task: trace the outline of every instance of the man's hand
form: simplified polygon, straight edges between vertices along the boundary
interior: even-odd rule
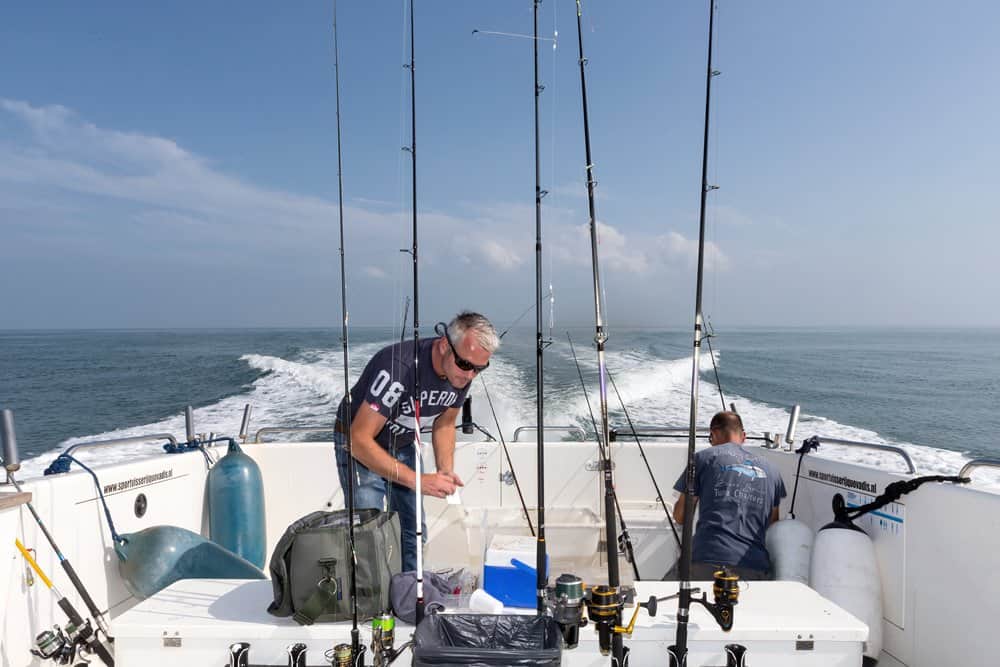
[[[438,473],[449,476],[456,485],[460,487],[464,486],[464,484],[457,474],[452,471],[439,470]]]
[[[436,472],[429,474],[423,474],[421,477],[421,492],[427,495],[439,498],[443,498],[454,493],[457,488],[464,485],[455,473],[445,472]]]

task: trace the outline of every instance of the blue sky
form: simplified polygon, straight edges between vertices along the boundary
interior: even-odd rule
[[[0,328],[331,325],[339,321],[336,160],[331,2],[23,4],[5,8],[0,35]],[[710,195],[705,308],[716,326],[999,325],[998,295],[998,93],[1000,7],[993,3],[869,2],[821,3],[719,2],[709,177],[721,188]],[[471,31],[531,32],[531,2],[418,1],[417,18],[418,195],[421,226],[421,314],[426,325],[468,306],[506,324],[533,301],[534,247],[531,41],[475,34]],[[591,122],[609,323],[689,328],[692,321],[708,7],[704,2],[591,2],[583,4]],[[389,325],[397,321],[410,286],[409,224],[409,97],[403,2],[340,0],[339,12],[349,304],[355,324]],[[555,290],[557,325],[593,321],[574,2],[545,0],[539,13],[544,36],[558,29],[558,48],[543,44],[543,160],[545,273]]]

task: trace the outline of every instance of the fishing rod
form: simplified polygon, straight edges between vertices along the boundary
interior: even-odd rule
[[[48,630],[38,635],[35,644],[37,648],[30,650],[33,654],[44,659],[50,659],[60,664],[71,664],[75,659],[78,646],[85,647],[87,651],[96,654],[107,667],[114,667],[114,660],[107,648],[102,644],[90,625],[89,620],[84,620],[69,600],[61,593],[24,546],[19,539],[15,539],[15,545],[25,560],[56,598],[58,606],[63,610],[69,621],[65,627],[65,631],[55,626],[54,631]]]
[[[419,310],[417,176],[416,131],[415,45],[414,6],[416,0],[410,0],[410,61],[408,66],[411,84],[411,143],[407,151],[411,154],[412,174],[412,243],[411,254],[413,265],[413,332],[414,348],[413,395],[415,426],[414,430],[415,466],[416,561],[416,590],[415,619],[418,626],[424,615],[423,568],[422,491],[421,487],[422,453],[420,438],[420,380],[419,357]]]
[[[709,185],[707,181],[711,88],[712,79],[717,74],[712,65],[715,0],[709,0],[709,22],[704,125],[699,224],[699,236],[693,342],[693,357],[685,495],[685,508],[682,532],[682,546],[679,573],[680,585],[675,644],[668,648],[671,667],[685,667],[687,659],[687,635],[690,605],[692,600],[691,581],[692,545],[695,495],[695,456],[699,377],[700,350],[703,333],[702,303],[706,223],[705,225],[706,201]]]
[[[616,493],[614,499],[615,507],[622,529],[621,535],[618,540],[619,545],[623,544],[626,550],[628,561],[632,564],[635,581],[641,579],[636,561],[632,542]],[[567,335],[585,399],[595,433],[598,429],[595,417],[591,405],[588,392],[569,331]],[[609,455],[605,451],[603,445],[598,441],[603,467],[609,459]]]
[[[69,560],[62,552],[31,502],[27,502],[27,507],[55,553],[63,569],[93,618],[99,629],[107,638],[111,638],[106,619],[83,584]],[[15,478],[14,473],[20,469],[20,459],[18,455],[14,422],[13,411],[5,408],[0,415],[0,439],[2,443],[7,480],[13,485],[18,492],[24,492]]]
[[[593,278],[595,314],[595,341],[597,349],[600,397],[601,429],[597,435],[599,447],[610,444],[608,417],[605,355],[606,335],[603,322],[598,251],[597,224],[594,195],[596,183],[593,174],[593,164],[591,151],[585,68],[587,63],[583,50],[581,0],[576,0],[577,12],[578,43],[586,166],[588,202]],[[605,619],[597,624],[620,626],[622,619],[622,606],[619,589],[619,568],[616,537],[616,522],[614,486],[610,455],[601,462],[605,494],[605,523],[608,566],[608,590],[605,597],[613,603]],[[613,666],[624,667],[626,651],[620,633],[610,632],[610,650]],[[601,643],[602,652],[606,652],[606,641]]]
[[[609,368],[607,371],[609,379],[616,394],[638,448],[639,452],[648,472],[658,499],[666,515],[673,535],[679,551],[681,547],[681,539],[677,532],[672,515],[665,503],[664,498],[646,455],[640,439],[632,421],[628,410],[618,389],[612,373]]]
[[[535,197],[536,221],[535,266],[536,288],[535,310],[536,318],[536,398],[537,518],[538,528],[536,536],[536,599],[538,616],[546,612],[547,560],[545,536],[544,447],[544,386],[543,361],[545,345],[542,328],[542,217],[541,202],[546,193],[540,186],[540,141],[539,112],[540,96],[544,88],[539,82],[538,27],[538,10],[542,0],[533,0],[533,14],[534,118]]]
[[[346,417],[344,432],[347,452],[348,470],[347,499],[349,547],[351,552],[350,578],[351,613],[352,617],[351,637],[352,665],[364,665],[364,656],[366,648],[360,641],[358,622],[357,589],[357,555],[354,526],[355,505],[354,490],[354,482],[356,475],[356,465],[353,453],[351,428],[352,424],[351,386],[349,379],[349,345],[344,226],[341,125],[339,72],[339,48],[337,22],[337,0],[333,0],[333,20],[336,122],[337,138],[337,161],[340,256],[342,328],[342,337]]]

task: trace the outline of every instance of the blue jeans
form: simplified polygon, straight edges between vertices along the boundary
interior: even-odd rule
[[[372,508],[385,511],[387,498],[391,509],[398,513],[400,520],[402,544],[402,571],[413,571],[417,570],[416,555],[416,523],[415,519],[416,495],[414,491],[404,486],[390,482],[355,460],[355,472],[354,501],[356,510]],[[344,493],[345,507],[347,502],[348,460],[345,435],[334,432],[335,452],[340,483]],[[415,463],[415,449],[412,444],[398,449],[396,458],[399,462],[413,468]],[[422,522],[424,541],[426,541],[426,521]],[[423,507],[420,513],[423,519]]]

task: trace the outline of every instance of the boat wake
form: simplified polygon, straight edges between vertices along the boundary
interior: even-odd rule
[[[314,348],[295,353],[294,358],[247,353],[239,359],[261,375],[250,384],[234,388],[231,394],[213,403],[194,408],[197,432],[231,435],[238,433],[245,404],[254,406],[250,434],[265,426],[313,427],[332,426],[332,416],[342,394],[343,360],[341,350]],[[639,430],[645,425],[684,427],[688,422],[691,357],[658,358],[647,349],[636,347],[607,352],[607,364],[631,418]],[[515,427],[535,424],[535,381],[533,360],[520,361],[498,353],[488,372],[474,382],[471,391],[476,423],[496,436],[497,429],[486,396],[489,391],[504,438],[512,438]],[[584,397],[568,343],[556,342],[546,351],[546,424],[578,426],[590,434],[593,430],[588,400]],[[869,429],[842,423],[824,416],[802,412],[796,439],[817,435],[830,438],[899,445],[909,453],[919,474],[955,474],[969,458],[955,451],[886,439]],[[159,421],[68,439],[51,451],[23,462],[23,476],[38,476],[64,447],[89,441],[167,432],[180,437],[185,433],[183,410]],[[785,432],[790,409],[757,401],[750,397],[726,393],[726,403],[735,403],[751,433]],[[812,455],[905,472],[903,460],[895,454],[825,444]],[[81,454],[89,462],[106,463],[159,454],[162,442],[90,450]],[[700,391],[699,420],[704,424],[723,406],[709,363],[704,365]],[[352,344],[350,373],[353,380],[360,375],[369,357],[389,341]],[[577,355],[590,397],[590,405],[597,409],[596,362],[577,345]],[[1000,471],[988,469],[976,473],[976,487],[1000,492]],[[628,422],[613,389],[609,387],[610,423],[626,431]],[[722,364],[722,355],[716,350],[715,363]],[[286,439],[302,439],[301,435],[290,434]]]

